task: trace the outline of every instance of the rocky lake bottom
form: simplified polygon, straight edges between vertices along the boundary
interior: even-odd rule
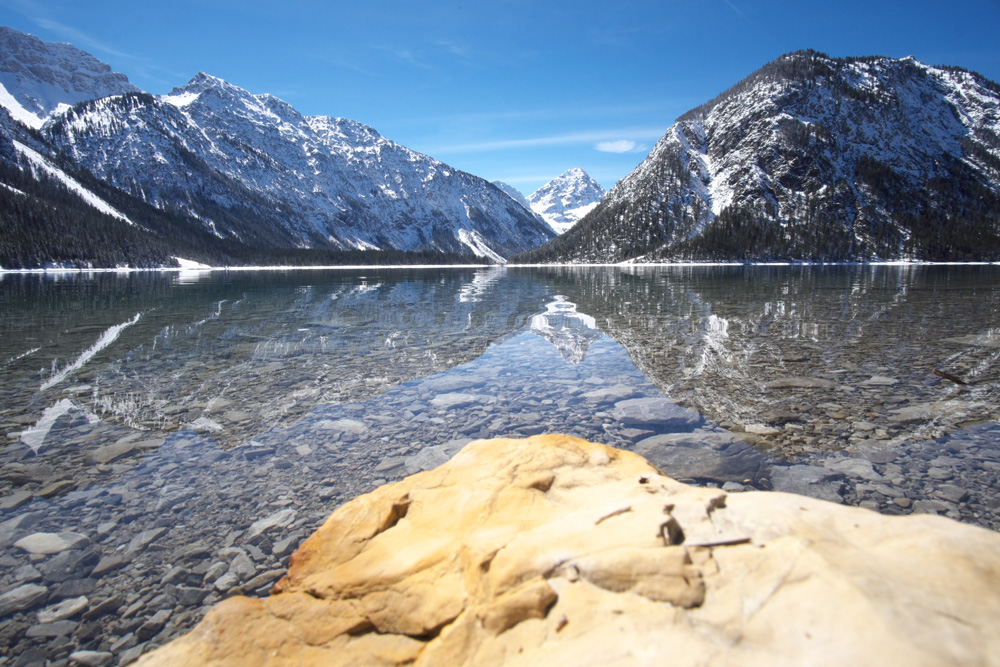
[[[232,594],[264,596],[284,573],[291,552],[343,502],[407,475],[438,466],[473,439],[561,432],[640,453],[673,478],[732,491],[773,490],[803,494],[890,514],[934,513],[993,530],[1000,529],[1000,425],[991,363],[999,353],[993,337],[980,338],[961,361],[980,373],[966,386],[936,375],[919,392],[898,366],[858,344],[839,354],[832,372],[803,371],[796,361],[815,340],[797,338],[784,346],[785,362],[759,370],[721,371],[718,335],[697,351],[719,374],[715,384],[698,386],[681,372],[657,373],[655,355],[637,352],[612,316],[603,327],[566,297],[547,298],[511,332],[433,341],[416,326],[386,336],[361,330],[374,344],[354,346],[323,371],[340,383],[324,382],[321,390],[281,371],[293,361],[315,369],[324,350],[261,336],[244,359],[213,351],[211,362],[193,361],[184,382],[203,391],[175,391],[180,361],[157,361],[180,341],[161,337],[157,353],[66,374],[43,412],[5,408],[0,414],[7,443],[0,453],[0,665],[125,664],[190,629],[212,604]],[[139,386],[157,376],[160,397],[153,416]],[[421,354],[406,358],[386,352],[419,338]],[[719,398],[723,383],[739,385],[751,371],[755,385]],[[130,390],[109,394],[100,389],[110,376]],[[308,324],[295,319],[286,330],[312,337]],[[246,326],[225,333],[246,348]],[[907,366],[929,376],[916,359]],[[83,338],[93,339],[108,329],[98,328]],[[145,362],[155,371],[135,372]]]

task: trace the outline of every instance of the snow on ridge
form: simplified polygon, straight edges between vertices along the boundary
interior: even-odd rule
[[[15,140],[13,141],[14,147],[36,167],[59,180],[69,189],[94,208],[104,213],[120,219],[131,225],[135,225],[130,219],[99,197],[88,190],[81,184],[61,170],[51,164],[40,154],[27,146]]]
[[[458,232],[460,242],[470,248],[476,256],[485,257],[501,264],[505,264],[506,260],[490,248],[485,242],[479,233],[473,230],[459,229]]]
[[[66,187],[77,195],[92,207],[101,212],[119,219],[131,225],[136,224],[123,214],[61,170],[49,163],[42,155],[25,145],[15,140],[13,144],[16,150],[27,158],[32,165],[62,182]]]
[[[162,96],[160,98],[162,102],[169,104],[177,108],[182,109],[188,106],[199,98],[200,93],[187,91],[174,94],[174,93]]]
[[[6,88],[1,82],[0,85],[0,105],[6,109],[14,119],[31,128],[36,130],[42,127],[44,120],[24,107]]]

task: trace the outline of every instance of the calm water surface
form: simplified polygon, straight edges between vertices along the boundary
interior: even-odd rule
[[[580,269],[461,269],[0,276],[0,649],[11,661],[60,660],[79,650],[108,652],[113,663],[126,663],[191,626],[215,600],[235,592],[264,595],[286,566],[288,555],[338,504],[383,483],[438,465],[473,438],[565,432],[641,453],[673,477],[732,490],[777,488],[896,514],[930,511],[993,529],[1000,527],[1000,266],[956,267],[655,267]]]

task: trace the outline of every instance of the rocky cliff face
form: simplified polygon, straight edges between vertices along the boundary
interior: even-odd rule
[[[124,74],[113,72],[108,65],[69,44],[47,43],[34,36],[0,25],[0,83],[10,96],[3,106],[13,106],[18,119],[36,129],[52,114],[80,102],[105,96],[139,91]]]
[[[441,467],[383,487],[342,506],[293,554],[289,571],[269,599],[231,598],[217,605],[192,632],[142,659],[141,665],[208,664],[414,664],[418,665],[583,664],[649,664],[682,658],[685,664],[989,664],[1000,654],[1000,535],[935,516],[890,517],[793,495],[759,492],[728,494],[717,489],[688,487],[664,476],[638,455],[564,436],[538,436],[530,439],[474,441]]]
[[[602,203],[568,234],[525,259],[592,261],[683,259],[791,260],[960,259],[1000,257],[1000,86],[977,74],[950,67],[929,67],[910,58],[895,60],[881,57],[837,59],[809,51],[786,55],[770,63],[712,101],[685,114],[671,127],[640,166],[611,190]]]

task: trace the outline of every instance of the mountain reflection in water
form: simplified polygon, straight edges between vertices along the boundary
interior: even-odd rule
[[[553,301],[546,305],[546,312],[531,317],[531,331],[551,342],[560,352],[567,363],[578,364],[583,360],[591,343],[598,339],[603,335],[597,328],[595,318],[576,311],[576,305],[568,301],[564,295],[557,295]]]

